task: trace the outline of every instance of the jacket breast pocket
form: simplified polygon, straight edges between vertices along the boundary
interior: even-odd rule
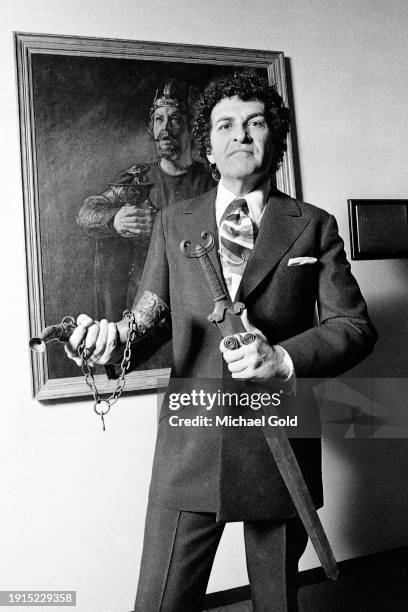
[[[292,305],[297,302],[300,307],[305,301],[310,302],[315,301],[317,294],[317,290],[320,266],[319,262],[316,263],[281,267],[279,278],[282,296],[287,297]]]
[[[316,260],[314,263],[307,263],[299,265],[285,265],[285,277],[289,280],[303,281],[302,279],[310,280],[317,276],[321,267],[320,262]]]

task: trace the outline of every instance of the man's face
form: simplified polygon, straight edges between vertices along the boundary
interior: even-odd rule
[[[191,141],[191,137],[187,127],[187,119],[185,114],[176,107],[172,106],[164,106],[154,110],[153,121],[153,136],[157,146],[159,157],[169,159],[175,159],[188,149]]]
[[[273,153],[273,145],[272,136],[266,121],[264,113],[264,103],[258,100],[244,101],[235,96],[230,98],[224,98],[214,106],[211,115],[211,128],[210,135],[211,151],[206,155],[211,163],[215,163],[223,179],[227,181],[232,180],[244,180],[251,177],[260,179],[268,175]]]

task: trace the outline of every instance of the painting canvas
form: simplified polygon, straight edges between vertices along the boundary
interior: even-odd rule
[[[252,70],[263,74],[276,84],[284,100],[288,104],[288,86],[284,54],[278,52],[131,41],[27,34],[17,33],[15,37],[17,58],[23,184],[25,215],[30,336],[35,336],[46,326],[60,322],[62,318],[85,312],[96,318],[95,307],[96,278],[94,273],[99,241],[85,232],[78,223],[78,214],[86,198],[99,194],[125,169],[156,162],[157,148],[148,130],[150,111],[154,99],[165,83],[176,80],[199,92],[212,78],[237,70]],[[49,343],[45,354],[31,353],[34,396],[41,400],[86,395],[90,392],[77,366],[66,358],[62,343]],[[171,350],[168,346],[146,360],[127,375],[126,392],[154,388],[169,374]],[[277,187],[290,195],[296,195],[293,141],[290,137],[284,162],[276,177]],[[136,286],[141,274],[148,244],[134,241],[134,264],[136,268]],[[102,369],[96,371],[95,377],[100,391],[112,391],[116,384]],[[195,161],[200,162],[198,154],[194,152]]]

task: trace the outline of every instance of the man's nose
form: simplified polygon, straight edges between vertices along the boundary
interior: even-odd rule
[[[249,142],[253,141],[245,125],[236,125],[234,129],[233,137],[235,141],[242,143]]]
[[[164,119],[162,126],[162,131],[166,132],[167,134],[171,132],[171,119],[167,117],[167,118]]]

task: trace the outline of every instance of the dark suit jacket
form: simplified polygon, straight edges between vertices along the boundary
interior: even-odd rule
[[[297,378],[329,377],[338,375],[354,366],[372,350],[377,335],[369,320],[365,304],[346,258],[334,218],[326,212],[275,191],[268,201],[253,251],[249,260],[236,298],[246,304],[250,321],[264,333],[271,343],[283,346],[292,357]],[[214,428],[170,427],[169,422],[170,411],[166,400],[161,410],[150,493],[151,500],[168,507],[194,511],[216,511],[219,520],[255,520],[284,518],[293,515],[294,508],[261,431],[256,428]],[[157,217],[140,289],[156,293],[170,306],[172,315],[173,359],[172,378],[185,379],[185,387],[197,386],[195,379],[225,379],[229,374],[219,350],[220,332],[206,320],[215,305],[197,260],[186,258],[180,251],[180,242],[188,238],[193,244],[201,241],[200,233],[208,229],[218,238],[215,217],[216,189],[190,200],[163,209]],[[316,505],[322,505],[321,462],[320,440],[294,440],[293,446]],[[312,265],[288,266],[289,257],[314,256],[318,262]],[[220,261],[215,247],[209,255],[218,273],[222,277]],[[320,325],[313,327],[316,302]],[[185,408],[185,416],[194,416],[193,408]],[[199,407],[195,414],[204,414]]]

